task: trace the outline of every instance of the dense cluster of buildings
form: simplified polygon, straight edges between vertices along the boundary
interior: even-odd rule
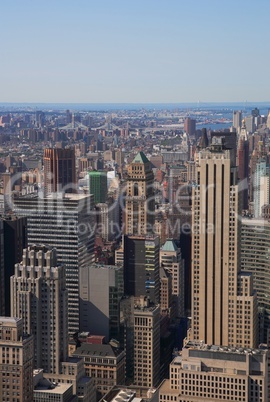
[[[2,145],[0,164],[2,171],[0,205],[0,399],[4,402],[56,401],[115,402],[138,400],[186,402],[211,400],[266,402],[269,397],[270,294],[269,290],[270,208],[270,119],[256,108],[244,117],[240,111],[233,112],[233,127],[224,131],[197,130],[194,115],[170,122],[170,116],[142,115],[125,118],[106,116],[105,124],[96,127],[100,122],[97,115],[75,115],[69,112],[55,116],[40,112],[2,115],[0,134]],[[171,128],[163,131],[164,118]]]

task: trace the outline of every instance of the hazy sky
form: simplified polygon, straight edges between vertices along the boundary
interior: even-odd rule
[[[270,30],[270,0],[158,0],[0,0],[0,30],[1,44],[0,75],[1,79],[0,102],[161,102],[270,101],[270,82],[269,78],[270,62],[269,42]]]

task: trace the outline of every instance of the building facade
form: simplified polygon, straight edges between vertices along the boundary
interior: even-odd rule
[[[126,295],[138,297],[143,296],[147,296],[153,303],[159,303],[160,288],[159,275],[159,236],[152,237],[136,236],[124,236],[124,292]]]
[[[168,239],[165,243],[160,250],[160,263],[164,270],[169,273],[172,278],[172,291],[173,301],[175,304],[176,310],[175,312],[177,317],[185,317],[185,294],[184,261],[182,257],[180,248],[178,248],[173,240]]]
[[[251,219],[243,218],[241,230],[241,270],[244,271],[251,272],[254,280],[254,287],[257,293],[259,313],[259,339],[260,343],[269,343],[270,315],[270,251],[269,247],[270,241],[270,224],[267,220],[261,219]]]
[[[90,331],[91,334],[104,335],[107,341],[113,338],[117,339],[119,336],[120,314],[120,301],[124,293],[123,265],[114,266],[108,265],[92,264],[88,270],[82,269],[80,276],[80,313],[81,331]]]
[[[150,162],[144,154],[143,152],[139,152],[128,167],[125,202],[125,220],[124,233],[128,235],[145,235],[153,233],[153,229],[155,217],[154,189],[153,187],[154,177]]]
[[[121,349],[112,347],[111,345],[99,344],[93,344],[83,343],[73,354],[73,356],[83,360],[86,375],[94,380],[95,385],[100,396],[104,395],[115,385],[125,384],[125,352]]]
[[[153,387],[157,387],[160,381],[160,310],[159,306],[151,306],[145,298],[141,298],[134,307],[134,384],[138,386],[143,386],[151,388]]]
[[[90,192],[94,197],[94,203],[96,204],[101,203],[105,203],[107,198],[107,172],[105,171],[90,171],[89,174],[89,181],[90,179],[89,188]]]
[[[68,291],[68,329],[71,334],[79,330],[79,275],[80,269],[88,269],[89,265],[93,262],[94,254],[94,208],[93,199],[90,195],[74,194],[52,194],[44,198],[40,198],[35,194],[20,197],[14,200],[14,208],[18,216],[27,216],[28,226],[28,244],[45,244],[57,249],[57,253],[58,263],[65,265],[66,275],[66,284]]]
[[[19,318],[7,317],[0,317],[0,398],[1,402],[33,402],[33,336],[25,334],[23,328],[23,320]]]
[[[67,318],[68,304],[68,295],[66,287],[66,279],[64,266],[57,266],[56,250],[43,246],[32,245],[23,251],[23,255],[22,262],[15,265],[15,274],[10,278],[11,286],[11,307],[12,315],[22,317],[24,323],[23,327],[25,333],[31,333],[34,337],[34,368],[43,368],[45,372],[49,372],[58,374],[60,371],[60,362],[66,359],[68,351],[68,322]]]
[[[200,151],[196,158],[196,183],[193,187],[192,242],[192,321],[190,339],[204,342],[208,344],[247,347],[257,347],[258,338],[257,299],[252,287],[252,278],[240,273],[240,223],[241,217],[238,187],[237,183],[237,171],[234,167],[233,161],[229,150],[225,149],[223,139],[214,137],[210,148]]]
[[[169,400],[175,402],[199,402],[210,401],[215,402],[219,401],[238,402],[264,402],[268,401],[267,390],[268,385],[267,374],[267,351],[258,349],[239,349],[239,350],[193,342],[189,342],[183,350],[181,356],[175,358],[170,365],[170,379],[163,382],[159,389],[159,401],[164,402]]]
[[[44,160],[44,192],[46,195],[54,192],[77,193],[76,185],[77,181],[76,178],[75,157],[75,153],[74,149],[48,148],[50,149],[44,149],[43,162]]]

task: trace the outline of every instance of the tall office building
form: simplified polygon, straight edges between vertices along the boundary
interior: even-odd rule
[[[59,374],[60,370],[60,362],[66,359],[68,352],[68,324],[67,317],[68,305],[67,307],[68,296],[66,286],[65,268],[57,264],[56,250],[40,245],[33,245],[23,251],[22,262],[15,265],[15,274],[11,278],[10,282],[11,290],[11,311],[13,316],[19,317],[23,318],[23,325],[24,333],[30,333],[34,335],[34,368],[43,368],[45,372],[49,372]]]
[[[69,333],[73,333],[79,331],[79,274],[81,269],[87,269],[93,260],[94,256],[94,210],[93,197],[89,195],[75,194],[51,194],[45,198],[39,198],[36,194],[32,194],[20,197],[14,200],[14,209],[18,216],[27,216],[28,228],[28,244],[45,244],[57,249],[58,264],[64,264],[66,271],[66,284],[68,291],[68,323]]]
[[[254,187],[253,190],[254,212],[254,218],[258,218],[262,216],[262,206],[269,204],[270,198],[270,193],[269,189],[270,181],[270,169],[268,164],[267,166],[266,159],[260,158],[256,164],[255,173],[253,179],[253,183]]]
[[[237,183],[237,169],[233,167],[232,159],[229,150],[225,149],[223,139],[214,137],[210,148],[198,152],[196,163],[196,184],[193,188],[193,205],[192,226],[193,230],[192,243],[192,316],[191,339],[204,342],[208,344],[245,347],[257,347],[257,301],[252,286],[252,277],[246,273],[240,273],[240,220],[241,214],[240,210],[239,193]]]
[[[138,386],[149,387],[157,387],[160,381],[160,310],[159,306],[151,306],[145,298],[142,298],[134,308],[134,384]]]
[[[189,117],[187,117],[184,122],[184,130],[187,134],[192,136],[195,135],[196,129],[196,120]]]
[[[3,221],[0,220],[0,312],[1,316],[5,316],[5,308],[6,310],[5,297],[6,292],[5,285],[5,281],[6,277],[4,261],[4,236]]]
[[[178,248],[173,240],[168,239],[162,247],[160,251],[160,264],[168,274],[169,273],[172,278],[172,291],[173,301],[176,307],[175,312],[178,317],[185,317],[185,295],[184,293],[185,289],[184,266],[184,261],[182,257],[180,248]]]
[[[77,179],[76,181],[75,153],[74,149],[49,148],[44,150],[44,154],[43,158],[44,162],[44,191],[45,195],[55,192],[75,193],[77,192],[76,187]]]
[[[23,321],[21,318],[5,317],[0,317],[0,398],[1,402],[33,402],[33,336],[25,334],[23,328]]]
[[[248,191],[249,169],[249,145],[247,133],[244,120],[243,120],[238,143],[238,176],[240,181],[240,185],[242,189],[243,210],[247,210],[248,208]]]
[[[160,245],[158,236],[153,237],[133,236],[124,236],[124,292],[126,295],[138,297],[143,296],[148,296],[152,303],[159,303],[160,288],[159,271],[159,253]]]
[[[10,316],[10,278],[14,273],[14,267],[16,263],[20,262],[23,254],[23,249],[27,247],[27,219],[24,217],[19,217],[13,214],[2,216],[3,224],[4,252],[5,281],[3,284],[4,288],[5,300],[5,316]],[[0,230],[0,237],[1,235],[1,228]],[[0,248],[1,251],[1,245]]]
[[[270,222],[264,219],[257,219],[243,218],[241,229],[241,269],[244,271],[251,272],[254,279],[254,287],[257,293],[259,314],[259,339],[260,343],[267,343],[269,346],[270,334],[270,252],[269,248],[270,240]]]
[[[130,235],[143,235],[152,234],[155,216],[155,208],[153,186],[154,178],[151,163],[144,154],[143,152],[139,152],[133,160],[131,164],[128,165],[128,174],[126,186],[125,209],[125,224],[124,233]]]
[[[242,124],[242,112],[240,111],[233,111],[233,126],[236,130],[238,132],[240,131]]]
[[[254,133],[255,129],[255,125],[254,116],[250,115],[252,116],[246,116],[245,119],[246,128],[249,134],[250,132],[250,134]]]
[[[103,171],[90,171],[89,174],[89,181],[90,179],[89,188],[90,192],[94,197],[94,202],[95,204],[100,203],[105,203],[107,198],[107,172]]]
[[[123,265],[114,266],[108,265],[92,264],[89,268],[89,270],[83,269],[80,275],[80,331],[88,331],[92,334],[100,335],[104,335],[107,341],[113,338],[117,340],[119,336],[120,314],[120,301],[124,294],[123,271]]]

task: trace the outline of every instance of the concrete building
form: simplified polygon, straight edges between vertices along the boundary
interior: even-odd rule
[[[160,306],[150,305],[146,298],[140,298],[134,308],[134,384],[138,386],[157,387],[160,381]]]
[[[80,276],[80,313],[81,331],[88,331],[92,334],[105,336],[107,343],[110,339],[119,337],[120,313],[120,301],[124,293],[123,265],[114,266],[108,265],[93,264],[87,269],[82,269]]]
[[[192,316],[191,330],[189,334],[191,340],[202,341],[208,344],[244,347],[257,347],[258,339],[257,300],[252,287],[252,277],[240,273],[240,219],[241,215],[237,182],[237,171],[233,166],[233,161],[229,150],[225,149],[223,139],[214,137],[210,148],[200,151],[196,157],[196,186],[192,188],[193,203],[192,226],[193,230],[192,243]]]
[[[44,164],[44,192],[46,195],[54,192],[75,193],[77,192],[76,168],[75,167],[75,153],[74,149],[48,148],[50,149],[44,149],[44,154],[43,158]]]
[[[122,349],[116,348],[110,345],[100,344],[92,344],[84,343],[73,353],[73,357],[83,359],[85,371],[86,375],[93,379],[98,392],[98,396],[103,396],[115,385],[125,384],[125,353]]]
[[[46,244],[56,249],[57,253],[58,263],[64,265],[66,270],[66,284],[68,291],[68,322],[69,334],[79,331],[79,275],[80,269],[87,269],[93,261],[94,255],[94,210],[93,197],[89,195],[75,194],[61,194],[57,193],[40,199],[37,194],[30,194],[25,196],[19,197],[14,200],[14,208],[18,216],[27,216],[28,228],[28,244]]]
[[[96,388],[93,379],[88,377],[85,372],[83,360],[75,357],[69,357],[66,361],[61,363],[61,374],[43,373],[44,378],[51,382],[51,383],[55,385],[66,384],[71,384],[72,386],[73,395],[77,396],[74,402],[78,400],[78,402],[96,402]]]
[[[164,402],[169,400],[176,402],[199,402],[210,401],[215,402],[219,401],[238,402],[268,402],[267,390],[268,386],[267,373],[267,351],[258,349],[239,349],[207,345],[200,342],[189,342],[183,349],[181,355],[173,360],[170,366],[170,379],[163,382],[159,389],[159,401]]]
[[[0,317],[0,398],[1,402],[33,402],[33,379],[32,375],[33,371],[33,336],[25,334],[23,328],[23,320],[19,318],[7,317]]]
[[[144,154],[143,152],[139,152],[133,160],[131,164],[128,165],[128,174],[126,186],[125,207],[125,220],[124,233],[128,235],[145,235],[153,233],[153,229],[155,214],[154,196],[153,187],[154,178],[151,163]]]
[[[173,301],[176,307],[175,312],[177,317],[185,317],[185,288],[184,261],[182,257],[180,248],[178,248],[173,240],[169,239],[165,243],[160,250],[160,264],[168,274],[169,273],[172,278],[172,291]]]
[[[54,401],[61,402],[78,402],[77,396],[73,395],[73,386],[70,384],[54,384],[45,378],[43,376],[43,369],[35,369],[33,375],[34,387],[34,391],[33,402],[56,402]]]
[[[11,311],[13,316],[20,316],[23,320],[23,326],[24,332],[33,334],[34,338],[34,368],[43,368],[45,372],[49,372],[59,374],[60,370],[60,362],[67,358],[68,348],[68,323],[67,319],[68,301],[68,295],[66,287],[66,277],[64,267],[57,264],[56,250],[43,246],[33,245],[23,250],[23,255],[22,262],[15,265],[15,274],[10,278],[11,292]]]

